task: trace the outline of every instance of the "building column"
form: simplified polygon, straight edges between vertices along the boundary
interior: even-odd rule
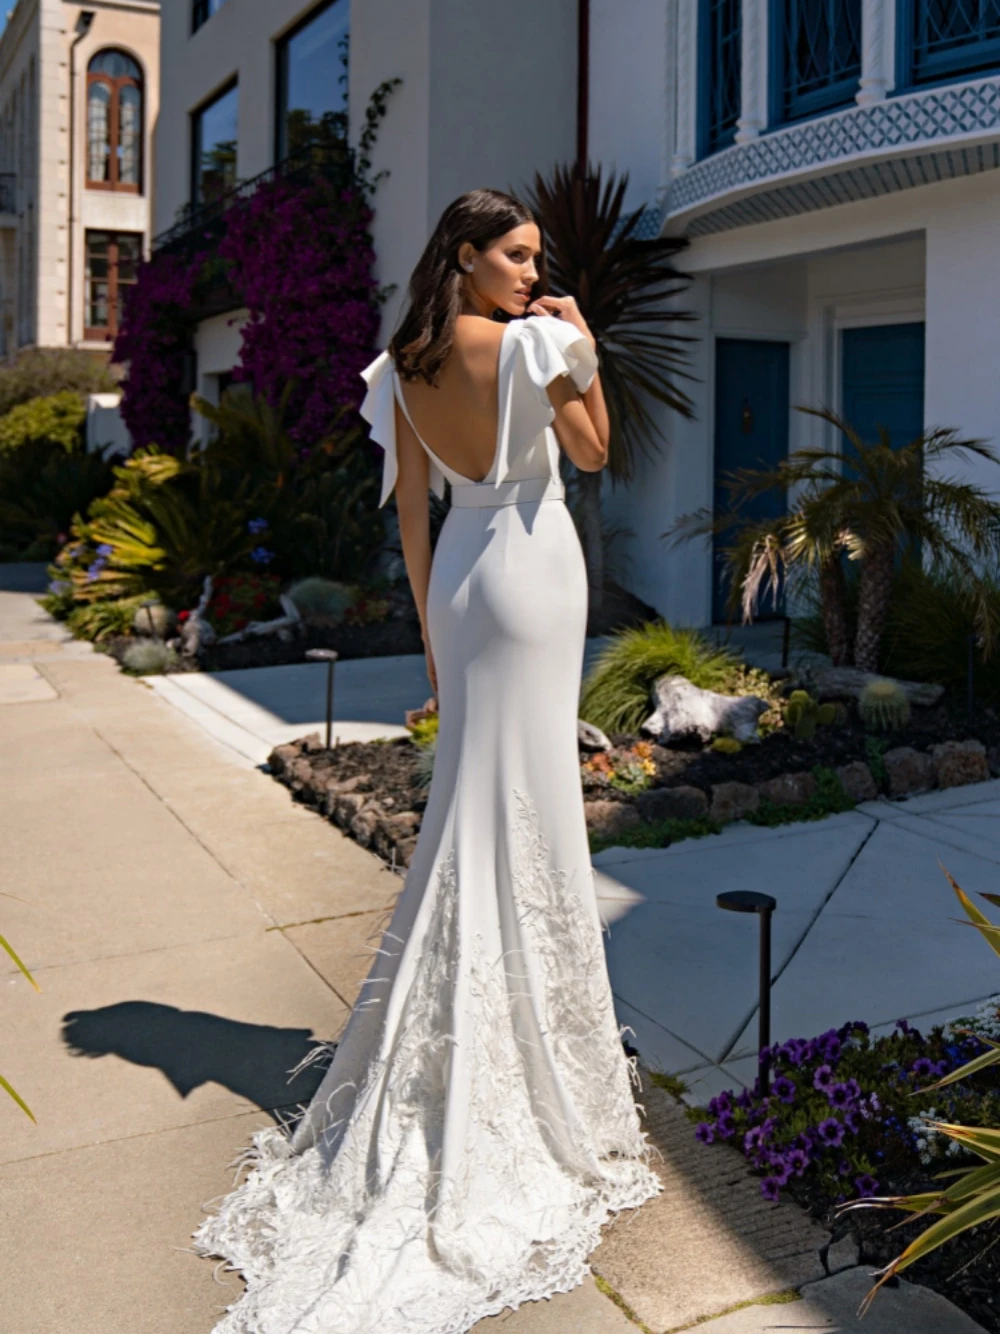
[[[862,0],[862,31],[861,35],[862,55],[861,75],[856,100],[860,106],[870,105],[884,99],[893,86],[893,55],[895,44],[895,5],[892,0]]]
[[[674,152],[672,162],[672,176],[676,178],[695,162],[697,154],[698,48],[697,33],[697,0],[678,0],[675,79],[676,99]]]
[[[742,144],[751,141],[768,126],[768,16],[770,7],[766,0],[742,0],[741,23],[741,112],[734,141]]]

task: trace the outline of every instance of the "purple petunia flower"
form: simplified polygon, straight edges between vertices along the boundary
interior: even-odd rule
[[[713,1143],[715,1138],[715,1131],[711,1125],[703,1122],[698,1125],[695,1132],[695,1136],[698,1141],[707,1145]]]
[[[821,1091],[828,1091],[833,1085],[835,1081],[834,1073],[832,1067],[828,1064],[823,1064],[815,1072],[813,1080],[814,1087]]]
[[[933,1063],[926,1057],[919,1057],[913,1064],[911,1068],[911,1073],[918,1078],[923,1079],[929,1078],[933,1075],[934,1069]]]
[[[820,1142],[828,1147],[838,1147],[842,1144],[844,1136],[844,1129],[842,1123],[834,1118],[826,1118],[817,1128]]]
[[[844,1119],[845,1126],[850,1133],[855,1134],[859,1133],[861,1126],[861,1120],[858,1110],[851,1108],[845,1112]]]
[[[783,1103],[790,1104],[795,1100],[796,1094],[796,1086],[793,1081],[784,1076],[780,1076],[776,1078],[772,1087],[774,1093]]]
[[[743,1089],[737,1098],[737,1105],[742,1110],[749,1110],[752,1103],[752,1096],[748,1089]]]
[[[727,1111],[722,1111],[718,1116],[715,1127],[715,1131],[721,1139],[730,1139],[734,1135],[736,1128],[736,1124],[731,1112]]]
[[[786,1156],[786,1163],[795,1176],[802,1177],[809,1164],[809,1159],[806,1153],[800,1148],[791,1148]]]
[[[865,1198],[873,1196],[878,1189],[879,1183],[874,1177],[869,1174],[863,1174],[856,1178],[854,1183],[861,1197]]]
[[[753,1127],[746,1132],[744,1137],[743,1146],[744,1153],[748,1156],[760,1146],[761,1138],[761,1127]]]
[[[780,1195],[780,1184],[776,1177],[770,1176],[763,1179],[761,1183],[761,1193],[765,1200],[772,1202],[778,1202]]]
[[[908,1035],[912,1031],[911,1027],[906,1019],[901,1019],[896,1021],[895,1028],[904,1035]]]

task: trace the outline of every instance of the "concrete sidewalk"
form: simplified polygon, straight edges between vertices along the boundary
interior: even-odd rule
[[[240,1284],[186,1249],[203,1206],[232,1186],[230,1165],[256,1127],[311,1096],[306,1075],[288,1085],[287,1074],[315,1039],[337,1037],[369,963],[368,940],[402,883],[380,860],[289,799],[286,791],[103,656],[70,642],[21,595],[0,592],[0,783],[4,852],[0,865],[0,928],[36,975],[38,995],[4,958],[5,1003],[0,1069],[32,1106],[37,1126],[6,1100],[0,1104],[4,1329],[23,1334],[208,1334]],[[610,1228],[591,1262],[601,1281],[482,1323],[510,1334],[624,1334],[642,1324],[660,1334],[770,1293],[803,1288],[812,1305],[754,1306],[709,1322],[721,1332],[776,1328],[760,1321],[794,1311],[814,1321],[801,1328],[856,1329],[841,1317],[819,1256],[827,1235],[790,1205],[766,1206],[736,1156],[700,1149],[681,1108],[658,1089],[643,1091],[650,1131],[663,1153],[664,1194]],[[684,918],[638,877],[639,861],[602,864],[605,909],[625,925],[642,906],[662,911],[667,932]],[[904,1288],[905,1323],[879,1324],[878,1305],[863,1328],[970,1334],[976,1327],[920,1290]],[[698,1047],[718,1059],[717,1032],[735,1033],[752,1015],[752,999],[741,993]],[[704,1001],[686,1000],[661,1013],[692,1015]],[[688,965],[683,936],[669,960],[677,972]],[[30,668],[32,689],[4,673]]]

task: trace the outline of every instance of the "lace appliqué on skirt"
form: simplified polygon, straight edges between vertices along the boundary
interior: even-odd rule
[[[221,1257],[246,1276],[247,1290],[215,1328],[218,1334],[462,1334],[484,1316],[574,1287],[588,1274],[587,1260],[612,1212],[640,1205],[661,1189],[633,1099],[634,1065],[621,1049],[594,900],[571,890],[565,874],[552,867],[532,802],[516,791],[517,815],[510,845],[512,892],[499,913],[500,937],[479,928],[464,938],[455,849],[436,866],[409,940],[382,944],[401,953],[392,991],[373,998],[386,1009],[382,1037],[360,1089],[331,1095],[331,1122],[314,1146],[294,1154],[287,1125],[259,1131],[240,1161],[250,1174],[194,1232],[197,1253]]]

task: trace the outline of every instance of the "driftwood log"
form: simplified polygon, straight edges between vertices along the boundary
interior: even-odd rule
[[[698,688],[683,676],[663,676],[654,683],[652,694],[655,710],[640,727],[642,731],[664,744],[675,737],[696,734],[704,743],[717,734],[727,734],[743,742],[757,738],[759,717],[769,708],[768,702],[756,696],[733,697]]]

